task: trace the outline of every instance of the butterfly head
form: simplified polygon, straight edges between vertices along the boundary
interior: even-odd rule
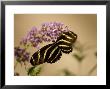
[[[31,65],[35,66],[36,64],[34,59],[33,58],[32,56],[30,61]]]

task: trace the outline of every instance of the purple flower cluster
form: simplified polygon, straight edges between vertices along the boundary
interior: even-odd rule
[[[25,51],[27,50],[25,49],[23,49],[19,47],[15,47],[14,49],[15,57],[18,62],[22,62],[29,61],[29,59],[30,53]]]
[[[40,32],[46,39],[46,37],[50,37],[48,38],[49,40],[50,41],[55,42],[56,40],[62,32],[67,31],[68,31],[67,26],[63,26],[65,25],[62,23],[55,22],[52,22],[48,23],[43,23],[41,28]],[[44,41],[45,41],[45,40],[44,39]]]
[[[68,27],[66,25],[65,27],[63,23],[53,22],[49,22],[51,23],[43,23],[40,28],[40,29],[35,28],[37,27],[32,27],[32,28],[29,32],[25,38],[24,37],[20,43],[24,45],[27,45],[29,41],[30,44],[31,43],[32,46],[38,48],[39,48],[39,44],[43,42],[55,42],[58,37],[62,32],[69,31]]]

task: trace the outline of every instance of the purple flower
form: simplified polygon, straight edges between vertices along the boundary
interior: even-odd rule
[[[68,32],[69,30],[67,26],[66,26],[63,31],[64,32]]]
[[[45,42],[55,42],[61,33],[69,31],[68,27],[66,25],[65,27],[63,23],[55,22],[45,22],[45,24],[44,22],[38,30],[35,26],[33,27],[32,28],[28,33],[26,37],[22,39],[21,44],[24,44],[24,47],[27,43],[31,43],[32,46],[38,48],[40,47],[38,47],[40,43]]]
[[[20,47],[15,47],[14,52],[15,53],[15,57],[19,57],[17,58],[22,57],[20,56],[24,53],[25,49],[21,49]]]
[[[25,51],[27,50],[20,48],[19,46],[14,48],[15,57],[18,62],[24,62],[29,60],[30,53],[28,52]]]
[[[31,43],[33,47],[37,47],[39,43],[42,43],[42,38],[38,37],[34,37],[29,40]]]
[[[65,25],[62,23],[55,22],[52,22],[48,23],[44,23],[42,24],[40,32],[43,36],[43,37],[44,42],[47,40],[47,42],[50,41],[55,42],[57,38],[58,38],[61,33],[69,31],[67,26],[63,26]],[[46,39],[48,37],[49,37],[49,40]],[[45,39],[44,37],[46,37]]]
[[[38,29],[36,27],[32,27],[32,28],[27,35],[27,39],[29,40],[34,37],[35,37],[38,32]]]
[[[28,61],[29,61],[30,56],[29,58],[30,53],[29,52],[25,52],[23,55],[22,60],[23,62]]]
[[[20,44],[23,44],[25,46],[27,43],[27,38],[26,37],[24,38],[20,41]]]
[[[46,22],[42,24],[42,27],[48,27],[49,23],[47,22]]]
[[[42,43],[42,39],[39,37],[35,37],[35,42],[38,43]]]
[[[42,39],[44,42],[50,42],[52,40],[48,37],[43,36]]]

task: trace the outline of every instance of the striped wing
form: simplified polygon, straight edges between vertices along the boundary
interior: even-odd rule
[[[54,63],[59,60],[60,60],[60,59],[62,55],[61,50],[58,46],[59,45],[54,44],[47,50],[45,62],[50,63]]]
[[[56,43],[59,47],[63,53],[68,53],[72,52],[73,48],[72,47],[73,43],[76,41],[77,37],[77,35],[70,31],[69,32],[65,32],[60,35],[57,40]]]
[[[48,44],[50,45],[47,45],[43,47],[32,55],[30,62],[33,66],[41,64],[46,62],[49,63],[54,63],[61,58],[62,52],[61,54],[61,49],[57,46],[59,45],[52,44]]]
[[[45,54],[46,50],[53,44],[49,44],[43,47],[32,55],[30,62],[33,66],[38,65],[44,63],[45,59]]]

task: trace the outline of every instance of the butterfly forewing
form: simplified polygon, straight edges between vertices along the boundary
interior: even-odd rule
[[[53,63],[60,59],[62,54],[61,51],[61,49],[57,46],[59,45],[54,44],[50,44],[48,45],[47,45],[43,47],[32,55],[30,62],[33,66],[41,64],[46,62],[51,63]]]
[[[30,62],[33,66],[41,64],[45,62],[45,57],[46,55],[45,54],[46,50],[53,44],[49,44],[43,47],[32,55]]]

